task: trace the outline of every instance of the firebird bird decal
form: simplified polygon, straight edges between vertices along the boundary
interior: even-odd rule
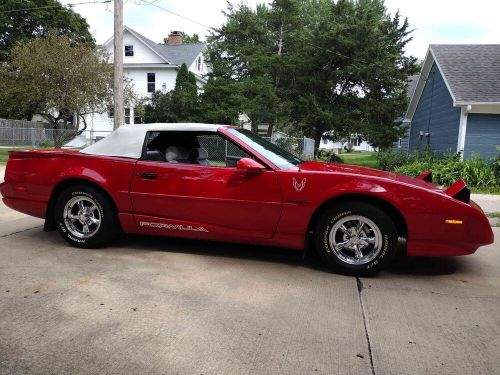
[[[201,227],[194,227],[190,225],[188,226],[184,226],[179,224],[173,225],[175,224],[169,224],[150,222],[141,221],[140,224],[141,227],[146,226],[146,227],[162,229],[169,229],[183,231],[204,232],[209,232],[206,228],[199,226]]]
[[[303,178],[301,182],[299,183],[294,176],[293,181],[293,186],[294,188],[297,192],[301,192],[305,187],[306,183],[306,178]]]

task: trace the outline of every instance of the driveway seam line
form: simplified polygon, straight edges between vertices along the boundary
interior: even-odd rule
[[[362,299],[361,293],[364,288],[363,284],[360,278],[356,276],[356,280],[359,300],[361,309],[365,334],[369,355],[371,371],[372,375],[375,375],[375,372],[373,360],[371,343],[367,327],[366,317],[364,305]]]
[[[25,232],[29,230],[37,228],[41,228],[43,226],[37,226],[33,227],[25,229],[18,231],[3,235],[0,235],[0,238],[4,238],[13,235]]]

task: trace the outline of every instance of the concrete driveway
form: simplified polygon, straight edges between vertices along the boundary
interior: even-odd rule
[[[56,232],[43,233],[41,221],[11,211],[0,204],[0,374],[36,373],[129,374],[308,374],[500,374],[500,243],[480,249],[474,256],[458,258],[419,258],[406,260],[374,278],[353,278],[333,274],[314,262],[305,264],[293,252],[277,249],[160,238],[135,237],[125,238],[104,250],[79,250],[67,246]],[[500,228],[494,228],[496,237],[500,239]]]

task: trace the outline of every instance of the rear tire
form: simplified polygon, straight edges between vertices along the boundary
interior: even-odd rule
[[[97,248],[105,246],[116,238],[119,228],[118,222],[114,208],[108,198],[98,190],[92,187],[84,185],[75,185],[68,188],[61,193],[57,200],[54,213],[56,226],[62,237],[70,244],[75,247],[82,248]]]
[[[335,206],[327,210],[320,218],[315,233],[315,243],[317,252],[321,259],[339,273],[356,276],[366,276],[375,274],[389,265],[397,254],[397,244],[398,236],[396,226],[388,214],[379,208],[371,204],[362,202],[347,202]]]

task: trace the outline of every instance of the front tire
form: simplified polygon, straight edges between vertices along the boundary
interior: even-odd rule
[[[83,185],[76,185],[68,188],[61,193],[57,200],[55,208],[55,221],[59,232],[64,239],[70,244],[75,247],[82,248],[98,248],[104,246],[114,240],[118,232],[118,224],[115,211],[109,199],[102,193],[98,190],[92,187]]]
[[[321,217],[316,228],[315,235],[316,250],[321,259],[333,268],[335,272],[356,276],[366,276],[375,274],[389,265],[396,255],[398,234],[394,223],[388,214],[374,205],[362,202],[347,202],[335,206],[327,210]]]

